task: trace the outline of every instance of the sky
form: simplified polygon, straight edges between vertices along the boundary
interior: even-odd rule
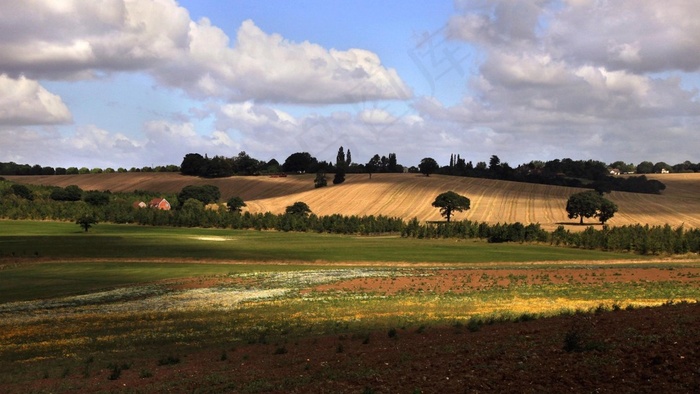
[[[366,163],[375,154],[397,153],[398,163],[411,167],[427,156],[446,166],[454,153],[475,164],[494,155],[514,167],[531,161],[560,159],[676,163],[700,161],[700,38],[700,3],[696,0],[470,0],[402,1],[166,0],[0,0],[0,162],[60,167],[119,168],[180,164],[188,152],[233,157],[242,151],[259,160],[277,159],[281,163],[294,152],[309,152],[320,160],[334,161],[339,147],[351,150],[353,162]]]

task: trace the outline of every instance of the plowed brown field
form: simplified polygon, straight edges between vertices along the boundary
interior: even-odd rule
[[[284,177],[234,177],[218,179],[203,179],[171,173],[116,173],[57,176],[8,176],[7,179],[22,183],[66,186],[75,184],[86,190],[110,190],[114,192],[132,191],[137,189],[177,194],[185,185],[213,184],[219,187],[224,201],[232,196],[238,195],[246,201],[248,211],[282,213],[287,205],[303,200],[318,215],[338,214],[349,215],[385,215],[409,219],[416,217],[420,220],[442,220],[440,213],[430,205],[438,194],[450,189],[471,199],[471,210],[454,215],[456,220],[467,219],[492,223],[539,223],[543,228],[551,230],[559,224],[577,223],[566,216],[565,207],[568,196],[583,189],[483,179],[433,175],[429,177],[415,174],[375,174],[371,179],[365,174],[349,174],[344,184],[313,189],[313,175],[300,175]],[[614,192],[607,196],[619,206],[619,212],[608,223],[613,226],[632,224],[669,225],[700,228],[700,174],[666,174],[647,176],[666,183],[667,189],[660,195]],[[595,225],[595,219],[587,222]]]

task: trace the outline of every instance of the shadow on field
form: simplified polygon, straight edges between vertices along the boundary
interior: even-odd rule
[[[566,222],[557,222],[554,224],[566,226],[581,227],[587,227],[591,226],[598,227],[603,227],[603,224],[599,222],[592,223]]]

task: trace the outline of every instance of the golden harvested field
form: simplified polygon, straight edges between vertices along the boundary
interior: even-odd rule
[[[430,205],[439,193],[451,190],[469,197],[471,201],[471,210],[454,215],[455,220],[467,219],[492,223],[538,223],[548,230],[554,229],[559,224],[577,222],[567,218],[565,207],[568,196],[583,189],[483,179],[433,175],[428,177],[417,174],[374,174],[371,180],[366,174],[348,174],[345,184],[335,185],[330,184],[327,188],[313,189],[313,174],[282,177],[234,177],[218,179],[203,179],[172,173],[116,173],[58,176],[6,176],[10,180],[23,183],[63,186],[77,185],[86,190],[110,190],[114,192],[132,191],[137,189],[177,194],[185,185],[213,184],[219,187],[224,201],[237,194],[248,204],[248,211],[282,213],[287,205],[303,200],[318,215],[340,214],[345,215],[385,215],[409,219],[416,217],[420,220],[441,220],[438,210]],[[662,181],[667,187],[662,195],[655,195],[615,192],[607,196],[619,206],[619,212],[609,221],[610,225],[644,224],[680,226],[700,228],[700,174],[660,174],[647,176]],[[589,223],[597,223],[591,219]]]

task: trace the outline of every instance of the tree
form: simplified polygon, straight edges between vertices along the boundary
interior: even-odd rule
[[[571,195],[567,201],[566,210],[570,219],[580,218],[580,224],[583,224],[583,218],[597,217],[603,224],[613,217],[618,210],[618,206],[611,201],[603,197],[595,191],[586,191]]]
[[[648,161],[644,161],[637,165],[636,169],[636,173],[641,174],[653,173],[654,169],[654,164]]]
[[[306,172],[318,164],[317,159],[313,157],[307,152],[297,152],[289,156],[285,161],[283,165],[283,170],[286,172]]]
[[[600,204],[600,195],[594,191],[585,191],[587,192],[582,192],[571,195],[567,201],[566,210],[570,219],[580,218],[580,224],[583,224],[584,217],[587,218],[594,217],[596,214]]]
[[[377,172],[379,168],[381,161],[379,154],[375,154],[369,161],[365,166],[365,168],[368,174],[369,174],[369,178],[371,179],[373,173]]]
[[[317,188],[323,187],[327,186],[327,182],[326,175],[324,172],[318,172],[314,181],[314,187]]]
[[[280,172],[280,166],[279,162],[275,159],[274,158],[272,159],[266,163],[266,171],[269,173],[276,173]]]
[[[227,207],[230,212],[241,213],[242,209],[242,208],[247,206],[245,202],[239,196],[235,196],[230,198],[227,202]]]
[[[87,203],[94,206],[98,206],[107,205],[110,200],[110,194],[112,193],[106,192],[102,192],[94,190],[90,190],[92,191],[87,191],[83,197],[83,200]]]
[[[419,169],[421,173],[427,176],[435,172],[439,169],[439,165],[438,164],[433,158],[428,157],[423,159],[422,159],[419,165]]]
[[[489,164],[489,170],[492,171],[496,171],[500,165],[500,159],[497,155],[493,155],[490,157]]]
[[[288,214],[293,215],[306,216],[311,213],[311,210],[307,204],[303,202],[295,202],[294,204],[286,207],[285,213]]]
[[[13,194],[21,198],[31,201],[35,198],[32,192],[27,186],[20,184],[12,184],[11,187]]]
[[[388,172],[401,172],[403,171],[399,169],[399,166],[397,162],[397,157],[395,153],[389,153],[388,158]]]
[[[333,184],[342,184],[345,180],[345,172],[346,172],[345,168],[346,164],[344,151],[342,145],[338,151],[336,162],[336,170],[335,175],[333,180]]]
[[[213,185],[207,185],[199,186],[193,185],[185,186],[177,196],[178,200],[182,206],[184,202],[191,198],[201,201],[204,205],[211,203],[217,202],[220,197],[220,191],[218,187]]]
[[[181,173],[184,175],[199,176],[205,172],[208,160],[204,158],[201,154],[195,153],[186,154],[180,166]]]
[[[215,156],[211,159],[208,159],[205,163],[200,170],[200,176],[212,178],[233,176],[234,170],[232,163],[232,161],[222,156]]]
[[[65,189],[59,188],[55,188],[50,195],[50,199],[57,201],[78,201],[82,199],[83,190],[75,185],[68,185]]]
[[[608,199],[602,198],[599,209],[598,218],[601,223],[604,224],[611,218],[613,217],[618,210],[618,208],[616,204]]]
[[[334,184],[340,184],[344,182],[345,180],[345,169],[341,167],[336,169],[336,172],[334,176],[333,183]]]
[[[265,164],[265,163],[258,160],[248,155],[245,151],[241,151],[233,160],[235,164],[235,169],[238,174],[243,175],[251,175],[258,174]]]
[[[448,191],[438,195],[432,205],[433,206],[440,209],[441,215],[445,217],[449,224],[453,212],[460,212],[470,209],[470,200],[466,197],[458,194],[452,191]]]
[[[84,230],[86,232],[94,225],[98,223],[97,219],[93,216],[89,215],[85,215],[76,220],[76,224],[80,225]]]

